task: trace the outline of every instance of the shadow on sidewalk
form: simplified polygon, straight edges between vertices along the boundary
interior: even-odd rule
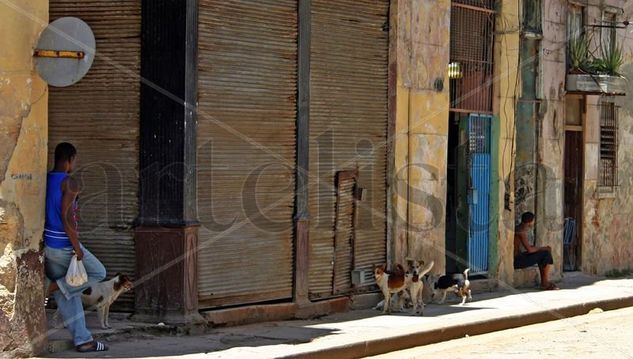
[[[361,343],[407,332],[432,331],[443,332],[451,327],[459,328],[465,325],[486,322],[495,318],[516,317],[538,311],[555,311],[559,307],[581,304],[588,300],[595,300],[608,296],[613,297],[633,295],[633,280],[614,280],[577,273],[565,273],[564,281],[558,283],[560,291],[543,291],[536,288],[524,288],[516,289],[500,285],[497,291],[473,293],[473,301],[459,307],[459,298],[448,298],[445,304],[427,304],[423,316],[413,316],[406,312],[383,315],[380,311],[371,309],[359,309],[308,320],[292,320],[252,324],[234,327],[212,328],[207,333],[197,336],[189,336],[176,334],[164,335],[149,332],[145,334],[123,334],[111,337],[111,350],[107,352],[84,354],[68,351],[48,355],[49,358],[131,358],[200,355],[226,358],[241,357],[274,357],[282,356],[302,350],[311,350],[316,347],[331,348],[349,343]],[[129,327],[139,323],[130,323],[124,318],[118,318],[115,324]]]

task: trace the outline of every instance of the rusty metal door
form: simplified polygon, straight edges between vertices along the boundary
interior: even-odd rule
[[[336,174],[336,198],[335,213],[334,236],[334,250],[333,281],[332,285],[333,289],[333,294],[343,294],[348,292],[352,286],[350,274],[355,265],[354,261],[355,255],[354,251],[355,247],[354,242],[356,219],[356,207],[357,179],[358,173],[355,171],[342,171]]]
[[[372,282],[371,264],[385,262],[386,244],[386,165],[388,37],[388,0],[312,0],[310,104],[310,212],[309,295],[312,300],[344,294],[351,290],[350,269],[364,269],[366,283]],[[356,183],[337,183],[337,173],[343,171],[357,171]],[[365,198],[352,206],[351,191],[354,186],[365,189]],[[342,232],[339,228],[354,225]]]
[[[297,45],[297,0],[248,1],[244,0],[199,0],[199,90],[197,183],[199,214],[201,225],[199,236],[198,282],[200,307],[206,308],[292,298],[293,269],[293,210],[294,206]]]
[[[138,156],[140,76],[140,44],[141,0],[123,0],[114,2],[90,0],[74,1],[50,0],[50,21],[67,16],[79,17],[91,27],[96,39],[96,57],[90,70],[84,78],[75,85],[62,88],[49,87],[49,154],[51,169],[55,145],[63,141],[72,142],[78,150],[79,166],[76,175],[83,185],[79,198],[80,212],[79,230],[82,243],[99,258],[106,268],[109,278],[118,271],[134,277],[135,267],[135,254],[132,223],[138,213]],[[134,294],[129,292],[122,295],[114,304],[113,310],[132,310],[134,306]]]

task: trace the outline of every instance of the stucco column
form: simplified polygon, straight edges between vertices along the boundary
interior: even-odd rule
[[[503,0],[497,8],[494,65],[494,121],[492,133],[493,159],[496,163],[493,167],[491,192],[491,209],[489,269],[488,277],[499,279],[500,286],[512,285],[513,275],[513,246],[515,211],[515,181],[516,167],[519,161],[513,150],[518,148],[519,137],[523,138],[524,134],[517,136],[519,132],[519,122],[524,122],[524,119],[515,118],[516,109],[514,97],[518,95],[519,77],[524,64],[520,64],[519,59],[520,29],[520,20],[518,12],[519,0]]]
[[[42,353],[47,344],[47,327],[44,309],[43,256],[40,250],[44,219],[44,202],[46,183],[47,145],[47,86],[34,71],[32,52],[40,33],[48,23],[48,0],[0,2],[0,49],[0,151],[0,351],[4,357],[27,356]]]
[[[536,214],[537,220],[535,234],[537,246],[551,245],[554,261],[554,269],[551,274],[553,279],[559,279],[562,272],[562,252],[564,196],[563,171],[565,135],[565,107],[566,41],[567,35],[566,31],[567,11],[543,12],[543,38],[542,43],[543,53],[541,59],[543,97],[538,114],[536,126],[537,136],[537,157],[538,171],[536,175]],[[561,5],[567,6],[566,2],[557,0],[545,0],[545,9]]]
[[[448,138],[449,99],[447,69],[449,58],[450,0],[422,0],[402,1],[392,1],[390,60],[391,88],[390,110],[394,124],[392,137],[394,166],[392,182],[392,216],[393,260],[402,264],[407,257],[435,261],[434,271],[443,272],[445,265],[445,217],[446,165]]]

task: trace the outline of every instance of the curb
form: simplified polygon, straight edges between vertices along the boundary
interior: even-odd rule
[[[633,296],[627,297],[576,304],[555,309],[474,322],[462,325],[430,330],[422,330],[403,335],[396,336],[347,344],[303,353],[298,353],[280,358],[329,358],[334,357],[338,359],[349,358],[356,358],[387,353],[419,346],[433,344],[449,340],[462,338],[467,335],[471,336],[509,329],[587,314],[589,310],[598,307],[606,311],[633,306]]]

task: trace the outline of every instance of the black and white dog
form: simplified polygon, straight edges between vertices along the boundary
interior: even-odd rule
[[[441,304],[445,301],[447,292],[453,292],[462,299],[460,305],[463,305],[467,299],[471,302],[472,298],[470,284],[468,277],[469,267],[462,273],[447,274],[440,276],[436,275],[427,277],[430,283],[428,283],[433,292],[432,296],[432,300],[436,300],[441,294],[442,298],[437,303]]]

